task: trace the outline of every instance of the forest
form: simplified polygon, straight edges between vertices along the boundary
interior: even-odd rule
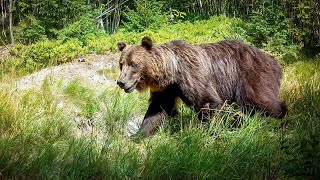
[[[316,179],[320,177],[320,0],[120,0],[1,0],[0,45],[0,179]],[[282,120],[266,117],[259,113],[245,112],[239,107],[226,104],[216,111],[208,123],[200,123],[195,112],[179,101],[179,116],[167,118],[154,136],[136,141],[130,137],[139,125],[148,106],[149,92],[125,94],[115,83],[119,73],[117,42],[121,41],[131,44],[140,43],[143,36],[150,36],[156,44],[166,43],[172,40],[184,40],[194,44],[205,43],[212,43],[228,39],[235,39],[259,48],[276,58],[283,70],[283,76],[281,82],[280,99],[288,104],[289,114]]]

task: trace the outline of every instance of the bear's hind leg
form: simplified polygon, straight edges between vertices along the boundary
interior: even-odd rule
[[[220,97],[216,96],[209,96],[211,97],[205,100],[207,101],[204,101],[209,103],[202,103],[197,109],[198,115],[198,119],[200,119],[202,121],[209,121],[207,120],[211,119],[213,112],[217,109],[219,109],[219,106],[223,104],[223,102]]]
[[[269,110],[269,108],[266,109],[267,113],[267,116],[270,116],[278,119],[282,119],[283,118],[287,115],[288,111],[287,105],[283,102],[277,101],[277,103],[275,103],[274,107]]]
[[[278,101],[278,99],[270,99],[266,101],[262,101],[256,102],[256,101],[249,103],[251,104],[257,109],[263,111],[266,116],[275,118],[280,119],[284,118],[287,114],[288,112],[287,105],[283,102]]]

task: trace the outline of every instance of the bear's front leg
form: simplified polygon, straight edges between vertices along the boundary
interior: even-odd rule
[[[161,112],[159,112],[156,114],[151,115],[144,119],[139,131],[144,137],[148,137],[154,134],[156,128],[162,125],[165,119],[166,115],[167,114],[163,111]]]
[[[151,136],[155,132],[156,128],[163,124],[163,123],[165,119],[166,115],[173,116],[178,113],[177,112],[175,108],[176,102],[176,96],[174,92],[172,92],[169,88],[161,92],[153,92],[152,91],[150,100],[151,100],[149,107],[145,116],[142,124],[139,130],[139,134],[140,133],[145,137]]]

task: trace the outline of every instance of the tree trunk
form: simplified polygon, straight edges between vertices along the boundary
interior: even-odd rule
[[[12,25],[13,27],[13,23],[12,20],[13,22],[12,15],[12,8],[13,0],[9,0],[9,29],[10,33],[11,45],[14,45],[14,38],[13,33],[13,29]]]
[[[2,16],[1,21],[2,31],[5,35],[5,26],[6,12],[5,4],[4,0],[1,0],[1,18]]]

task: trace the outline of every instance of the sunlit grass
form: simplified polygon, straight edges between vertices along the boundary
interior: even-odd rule
[[[110,69],[99,69],[98,72],[99,74],[103,74],[106,78],[110,79],[115,80],[117,79],[120,73],[119,69],[117,68],[114,68]]]

